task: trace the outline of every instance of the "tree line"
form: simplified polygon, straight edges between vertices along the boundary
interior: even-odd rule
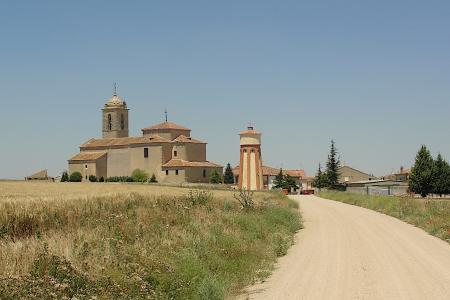
[[[450,194],[450,164],[445,160],[441,154],[438,154],[435,160],[425,145],[422,145],[416,156],[414,165],[411,171],[409,182],[409,191],[419,194],[424,198],[430,194],[435,194],[441,196]]]

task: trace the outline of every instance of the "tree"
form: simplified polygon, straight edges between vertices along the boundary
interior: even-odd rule
[[[222,183],[222,177],[218,171],[216,170],[218,169],[214,169],[211,175],[210,179],[210,183],[214,184],[218,184]]]
[[[432,193],[440,195],[441,198],[443,194],[447,194],[449,192],[450,184],[450,166],[446,160],[444,160],[441,154],[439,154],[434,162],[433,174],[432,178]]]
[[[135,169],[132,173],[131,178],[133,179],[129,181],[136,182],[146,182],[148,179],[148,174],[144,171],[140,169]]]
[[[105,182],[105,178],[102,176],[101,178],[100,176],[99,182]]]
[[[290,190],[294,189],[295,190],[299,189],[299,187],[296,182],[294,178],[288,174],[287,173],[284,177],[284,184],[285,188],[289,189]]]
[[[149,181],[151,183],[157,183],[158,182],[156,178],[155,174],[152,174],[152,175]]]
[[[280,170],[278,174],[275,178],[273,182],[273,189],[281,189],[286,188],[285,183],[285,179],[284,177],[282,168],[280,168]]]
[[[333,139],[331,142],[330,153],[328,156],[328,160],[326,165],[326,169],[327,185],[330,189],[335,189],[338,187],[339,183],[339,175],[340,161],[338,157],[338,152],[335,146],[335,143]]]
[[[327,186],[327,174],[323,172],[322,171],[320,162],[319,165],[317,173],[315,178],[313,182],[313,186],[317,188],[321,189]]]
[[[61,178],[61,182],[65,182],[69,181],[69,176],[67,171],[63,171]]]
[[[410,176],[409,187],[410,191],[420,194],[424,199],[433,189],[433,173],[434,162],[432,157],[429,151],[425,145],[423,145],[419,151],[416,156],[415,163]]]
[[[71,182],[81,182],[82,180],[82,175],[81,173],[76,171],[77,172],[74,172],[70,175],[69,180]]]
[[[225,170],[224,177],[224,183],[227,184],[234,184],[234,176],[230,163],[228,163]]]

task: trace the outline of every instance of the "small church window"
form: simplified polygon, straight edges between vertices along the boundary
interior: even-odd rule
[[[206,170],[204,168],[203,173],[203,177],[206,177]]]
[[[166,170],[166,176],[169,175],[169,170]]]
[[[174,157],[177,157],[177,151],[174,151]]]
[[[148,152],[149,149],[148,148],[144,148],[144,158],[148,158],[149,156],[149,150]]]
[[[178,175],[179,174],[179,170],[175,170],[175,175]]]
[[[123,131],[125,127],[125,123],[124,116],[125,115],[121,114],[121,128]]]
[[[85,166],[85,169],[89,168],[88,167],[87,163]]]
[[[112,118],[111,114],[108,114],[108,126],[109,130],[112,130]]]

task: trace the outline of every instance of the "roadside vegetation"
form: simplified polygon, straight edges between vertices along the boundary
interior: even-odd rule
[[[371,209],[400,219],[415,226],[422,228],[429,233],[450,243],[450,201],[446,200],[426,200],[407,197],[381,196],[373,196],[325,190],[318,195],[321,197]]]
[[[42,186],[42,197],[36,197],[31,190],[26,192],[26,183],[19,183],[21,190],[13,190],[11,186],[5,185],[4,194],[0,196],[0,299],[92,299],[92,295],[100,299],[220,299],[235,294],[242,288],[269,275],[277,258],[286,254],[293,241],[294,233],[302,227],[296,203],[278,193],[246,193],[242,194],[222,191],[192,190],[153,186],[121,186],[129,192],[101,194],[94,190],[109,187],[115,191],[119,190],[119,185],[63,184],[32,184],[30,188]],[[78,192],[77,196],[68,192],[72,187]],[[62,187],[59,195],[55,187]],[[86,188],[85,195],[79,192]],[[251,201],[251,205],[242,206]]]

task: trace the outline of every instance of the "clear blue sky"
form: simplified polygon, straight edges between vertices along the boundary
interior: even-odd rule
[[[170,120],[193,129],[193,136],[208,141],[208,159],[222,164],[238,162],[238,132],[251,121],[263,134],[263,162],[274,167],[303,168],[310,174],[314,173],[318,163],[326,160],[330,139],[334,138],[345,164],[382,176],[403,165],[410,166],[420,145],[427,144],[435,155],[439,151],[450,160],[450,1],[242,1],[206,1],[0,1],[0,178],[22,177],[45,167],[54,175],[67,168],[67,159],[78,152],[78,146],[84,141],[101,135],[101,107],[111,94],[113,81],[118,83],[119,93],[129,103],[131,135],[140,135],[140,128],[162,121],[164,109],[168,108]]]

